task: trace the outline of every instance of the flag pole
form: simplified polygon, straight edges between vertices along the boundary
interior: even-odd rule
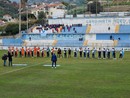
[[[19,35],[21,32],[21,0],[19,0]]]

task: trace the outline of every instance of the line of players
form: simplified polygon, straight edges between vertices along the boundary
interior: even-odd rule
[[[45,49],[45,48],[40,49],[40,47],[36,47],[36,46],[32,48],[30,47],[25,47],[25,48],[23,47],[19,49],[16,47],[17,48],[11,47],[9,47],[9,50],[12,51],[12,55],[16,57],[18,57],[18,55],[21,57],[50,57],[50,53],[53,54],[55,52],[59,58],[61,57],[68,58],[66,57],[70,58],[72,55],[72,51],[74,56],[74,57],[78,57],[79,54],[80,57],[89,58],[90,58],[90,51],[92,55],[92,58],[96,58],[96,53],[98,53],[98,59],[105,58],[103,59],[107,58],[110,59],[112,55],[112,58],[116,58],[116,52],[115,48],[112,48],[111,51],[108,47],[107,49],[105,48],[101,49],[101,48],[98,49],[94,48],[91,50],[88,48],[81,48],[77,49],[76,47],[73,51],[71,48],[66,49],[68,48],[64,48],[63,50],[63,53],[62,52],[62,50],[59,48],[54,48],[50,49],[49,47]],[[124,50],[123,47],[120,51],[119,56],[119,58],[123,58],[124,56]],[[64,54],[64,56],[62,55],[63,54]]]

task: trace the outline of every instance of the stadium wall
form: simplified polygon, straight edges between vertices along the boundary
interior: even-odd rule
[[[110,17],[104,18],[100,17],[102,18],[73,18],[59,19],[49,19],[48,22],[50,24],[61,24],[68,25],[77,24],[81,24],[85,25],[89,24],[93,25],[94,24],[113,24],[126,25],[130,25],[130,17],[119,18],[115,17]]]

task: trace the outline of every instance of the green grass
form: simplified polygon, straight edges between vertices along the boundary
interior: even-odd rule
[[[55,68],[57,69],[53,69],[50,67],[45,67],[41,65],[47,64],[51,64],[50,58],[13,58],[13,62],[14,64],[19,63],[25,63],[29,65],[26,67],[3,67],[3,62],[1,59],[0,64],[0,98],[130,98],[130,59],[129,61],[130,56],[130,52],[125,52],[125,57],[123,60],[119,59],[115,60],[102,60],[94,59],[74,58],[66,59],[62,58],[58,58],[58,64],[62,66]],[[4,52],[5,51],[0,51],[0,55],[1,57]]]

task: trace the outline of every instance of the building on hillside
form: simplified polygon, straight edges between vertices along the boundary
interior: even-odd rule
[[[45,12],[45,6],[47,5],[44,4],[40,4],[42,5],[36,6],[30,9],[31,14],[35,14],[34,15],[38,20],[38,16],[40,12]]]
[[[7,14],[6,13],[3,17],[3,19],[7,20],[7,22],[15,22],[15,20],[11,15]]]
[[[66,13],[67,13],[66,6],[61,3],[57,3],[53,4],[48,4],[46,7],[46,11],[48,19],[49,18],[61,18],[65,17]]]
[[[0,21],[0,26],[5,24],[5,22],[1,20]]]
[[[114,4],[115,3],[125,2],[129,2],[130,0],[112,0]]]

